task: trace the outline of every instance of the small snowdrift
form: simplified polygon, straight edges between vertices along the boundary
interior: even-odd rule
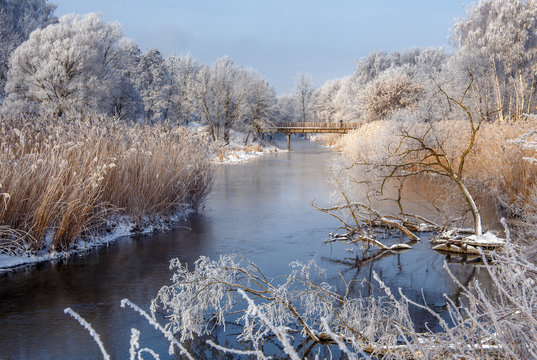
[[[237,146],[229,145],[219,150],[219,152],[217,153],[215,161],[218,163],[228,164],[231,163],[240,163],[257,157],[275,153],[280,151],[279,149],[272,145],[267,144],[263,145],[255,144],[257,145],[245,146]]]

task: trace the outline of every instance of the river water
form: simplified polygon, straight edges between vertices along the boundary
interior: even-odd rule
[[[445,302],[441,294],[456,298],[458,290],[442,267],[446,257],[431,250],[429,241],[415,243],[412,250],[380,258],[374,261],[356,262],[356,255],[347,251],[348,246],[341,244],[326,245],[322,242],[338,224],[337,220],[315,210],[309,203],[313,200],[322,205],[328,204],[333,187],[328,180],[327,166],[334,154],[314,143],[293,140],[294,151],[263,157],[244,163],[217,166],[215,185],[204,209],[170,232],[141,237],[125,237],[106,247],[92,250],[82,256],[75,256],[59,262],[43,264],[0,278],[0,359],[100,359],[98,347],[83,328],[62,310],[69,306],[89,321],[100,335],[112,358],[128,358],[130,332],[132,327],[142,330],[140,345],[152,348],[161,354],[161,359],[167,359],[168,345],[161,335],[130,310],[120,308],[120,299],[127,298],[146,309],[161,286],[168,283],[172,273],[168,270],[169,260],[176,257],[191,263],[202,255],[216,257],[222,254],[241,254],[252,260],[269,276],[287,274],[292,260],[306,261],[315,256],[320,266],[328,270],[329,281],[339,282],[337,272],[341,272],[347,280],[371,280],[373,270],[393,289],[400,287],[407,296],[422,302],[424,298],[430,306],[442,312]],[[484,275],[484,269],[460,263],[451,263],[450,268],[463,283]],[[415,310],[412,314],[419,326],[434,326],[435,320],[428,314]],[[377,291],[372,285],[355,289],[356,296]],[[404,240],[387,238],[387,244]],[[199,357],[212,357],[209,351]]]

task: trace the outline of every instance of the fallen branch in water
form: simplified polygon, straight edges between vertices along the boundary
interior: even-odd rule
[[[419,241],[420,239],[414,232],[425,232],[440,231],[441,227],[433,222],[417,215],[407,215],[403,217],[392,215],[383,215],[370,206],[360,202],[356,202],[350,203],[342,191],[346,201],[346,204],[324,208],[317,205],[312,201],[311,204],[314,208],[327,214],[339,220],[342,225],[339,229],[345,230],[346,234],[339,234],[331,233],[328,242],[343,241],[348,244],[352,243],[361,242],[374,245],[382,250],[406,249],[411,248],[406,244],[395,244],[389,247],[377,240],[374,231],[375,228],[379,228],[396,229],[406,235],[413,241]],[[355,223],[352,224],[344,219],[344,212],[349,211]]]
[[[344,192],[339,189],[345,200],[344,204],[325,208],[317,205],[312,201],[311,205],[316,209],[325,213],[339,220],[342,225],[330,234],[330,238],[324,243],[331,243],[340,241],[349,244],[361,242],[368,245],[372,244],[382,251],[407,249],[412,248],[407,244],[395,244],[389,247],[377,240],[374,230],[378,228],[395,229],[406,235],[412,242],[421,240],[414,232],[435,232],[440,234],[432,239],[434,245],[433,250],[447,252],[480,255],[482,250],[487,254],[492,251],[501,251],[505,244],[505,239],[499,237],[490,231],[480,235],[475,235],[475,229],[453,228],[448,230],[430,220],[418,215],[404,213],[404,216],[390,215],[383,215],[369,205],[359,202],[350,202]],[[354,223],[346,220],[346,212],[350,213]],[[338,230],[344,230],[344,233],[337,233]]]

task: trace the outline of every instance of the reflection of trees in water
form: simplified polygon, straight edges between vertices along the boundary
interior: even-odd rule
[[[439,224],[447,222],[457,226],[470,226],[472,222],[471,215],[463,197],[455,184],[443,177],[426,175],[421,175],[406,180],[402,190],[402,205],[406,212],[421,215]],[[496,198],[485,188],[476,184],[469,183],[468,187],[471,192],[483,218],[483,226],[494,229],[502,229],[496,209]],[[397,203],[398,193],[400,182],[394,179],[387,181],[382,195],[372,199],[371,206],[383,214],[395,214],[399,212]],[[352,189],[347,189],[350,197],[358,201],[366,201],[365,195],[370,189],[364,184],[358,184]]]
[[[354,257],[346,257],[342,259],[335,259],[326,257],[322,257],[322,261],[327,261],[333,264],[342,265],[346,268],[340,271],[343,276],[352,272],[352,276],[350,280],[345,280],[349,286],[348,294],[358,296],[366,295],[369,296],[373,295],[373,266],[376,262],[391,256],[397,256],[398,270],[402,272],[402,265],[400,258],[401,253],[410,250],[401,250],[397,251],[389,250],[383,251],[364,251],[362,254],[358,254]],[[366,266],[368,267],[367,280],[366,281],[360,280],[360,275],[362,271]],[[367,293],[365,294],[360,293],[360,290],[364,289],[364,284],[367,284]]]
[[[474,279],[476,275],[477,269],[476,267],[472,267],[472,271],[469,276],[467,276],[465,281],[460,281],[460,278],[459,280],[464,287],[465,288],[469,288],[469,286],[472,280],[474,280]],[[456,293],[452,296],[451,297],[452,300],[454,300],[456,305],[459,306],[461,305],[461,295],[463,291],[463,287],[458,287]]]
[[[396,257],[394,273],[403,274],[405,263],[402,259],[402,255],[410,250],[403,250],[395,251],[391,250],[381,251],[367,249],[353,257],[347,256],[342,259],[323,257],[322,260],[333,264],[344,281],[348,286],[347,290],[349,297],[376,297],[385,295],[384,291],[374,281],[373,274],[375,265],[387,260],[392,257]],[[469,288],[473,280],[481,278],[483,274],[479,270],[479,262],[475,257],[463,256],[454,256],[446,254],[445,262],[450,266],[450,272],[464,287]],[[418,291],[412,296],[402,289],[403,293],[417,302],[427,306],[445,320],[449,322],[446,301],[443,296],[428,292],[426,288]],[[427,310],[411,307],[409,311],[417,329],[422,330],[426,327],[433,328],[437,326],[439,319]],[[442,292],[459,306],[463,303],[461,296],[463,289],[456,285],[455,281],[451,280],[452,287],[448,287]],[[393,293],[397,294],[398,290],[391,285]],[[412,288],[413,292],[417,290]]]

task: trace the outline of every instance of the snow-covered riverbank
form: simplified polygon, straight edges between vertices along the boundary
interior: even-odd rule
[[[146,235],[163,231],[167,231],[194,212],[191,208],[169,217],[161,217],[154,219],[143,221],[143,227],[136,223],[125,218],[110,220],[105,230],[86,239],[79,239],[73,244],[69,250],[59,252],[51,249],[51,235],[47,236],[45,247],[34,254],[22,255],[12,255],[0,254],[0,274],[12,272],[26,267],[49,261],[55,261],[78,254],[82,254],[91,249],[102,246],[107,246],[122,237],[134,235]]]
[[[231,131],[230,136],[229,143],[227,144],[220,140],[215,141],[212,145],[212,158],[216,164],[227,164],[240,163],[258,157],[281,152],[286,152],[286,150],[279,148],[270,141],[266,139],[259,138],[253,141],[246,143],[245,140],[247,135],[241,132]],[[208,127],[195,124],[190,127],[201,133],[208,133]]]
[[[141,222],[145,225],[141,227],[132,221],[129,221],[126,217],[117,219],[110,220],[108,225],[105,231],[94,235],[86,239],[79,239],[73,244],[69,250],[59,252],[52,250],[50,234],[45,242],[46,246],[33,254],[23,255],[14,255],[0,254],[0,274],[5,273],[9,273],[25,267],[49,261],[55,261],[72,256],[76,254],[82,254],[92,248],[103,246],[107,246],[122,237],[134,234],[149,234],[162,231],[168,231],[182,219],[187,217],[193,210],[187,210],[170,217],[161,217],[154,219],[148,219]],[[274,145],[264,141],[258,141],[251,145],[246,146],[240,141],[238,135],[231,140],[230,144],[221,147],[214,153],[214,162],[217,164],[235,164],[244,162],[259,157],[283,151]]]
[[[238,145],[230,145],[222,149],[222,152],[217,155],[215,159],[215,163],[219,164],[228,164],[239,163],[253,159],[258,157],[276,153],[281,152],[285,152],[288,150],[283,150],[271,144],[266,143],[262,144],[257,143],[257,144],[248,146]]]

